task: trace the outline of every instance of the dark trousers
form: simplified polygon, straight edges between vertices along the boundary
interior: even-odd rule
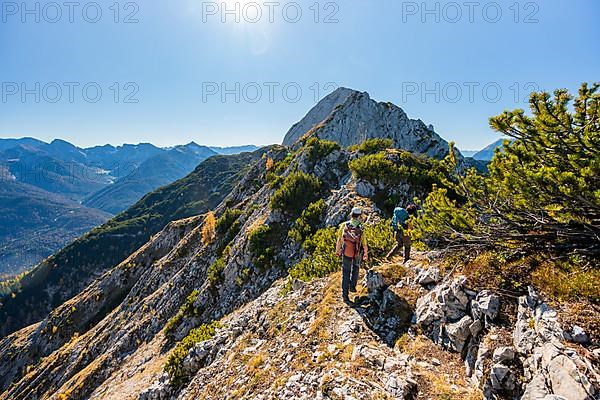
[[[398,230],[394,232],[396,243],[392,249],[385,258],[389,258],[396,254],[397,251],[404,248],[404,257],[405,261],[410,259],[411,245],[411,239],[408,233],[402,230]]]
[[[359,278],[360,261],[359,257],[354,259],[343,255],[342,262],[342,292],[344,297],[348,297],[350,288],[355,289]]]

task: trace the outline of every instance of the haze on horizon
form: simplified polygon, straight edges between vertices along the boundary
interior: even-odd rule
[[[455,141],[460,149],[479,149],[499,138],[488,128],[488,118],[506,109],[525,108],[530,90],[577,89],[582,81],[597,81],[600,53],[589,50],[597,47],[600,27],[596,22],[600,4],[593,0],[526,2],[476,2],[470,9],[461,2],[312,2],[283,2],[271,10],[262,2],[199,2],[191,0],[176,0],[167,4],[99,1],[100,10],[85,8],[54,10],[29,0],[10,9],[3,3],[0,27],[2,94],[0,98],[0,138],[31,136],[48,142],[57,137],[83,147],[99,145],[148,142],[162,147],[192,142],[212,146],[280,143],[290,126],[302,118],[318,100],[340,85],[369,93],[374,100],[397,103],[411,117],[432,125],[445,140]],[[586,55],[586,62],[578,62],[562,52]]]

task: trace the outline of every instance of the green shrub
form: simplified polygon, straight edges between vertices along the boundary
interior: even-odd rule
[[[497,149],[489,167],[489,176],[481,176],[473,171],[453,176],[454,189],[466,200],[454,205],[440,194],[425,207],[424,221],[433,220],[438,229],[423,230],[423,235],[438,243],[455,248],[493,249],[522,254],[544,254],[550,257],[564,257],[575,254],[588,257],[592,265],[597,265],[600,257],[600,226],[598,218],[600,211],[600,126],[598,122],[600,113],[600,84],[582,85],[575,100],[565,89],[556,90],[553,97],[548,93],[532,93],[530,99],[530,116],[521,109],[505,112],[490,119],[490,126],[501,134],[513,138],[512,142],[505,141],[502,149]],[[447,214],[468,215],[467,223],[459,224]],[[458,162],[451,151],[447,164],[457,166]],[[439,217],[446,215],[445,220]]]
[[[212,286],[216,285],[216,284],[221,282],[223,278],[222,274],[226,266],[226,261],[223,257],[219,257],[214,263],[210,265],[207,271],[207,279]]]
[[[223,213],[220,218],[217,219],[216,226],[216,230],[218,235],[225,235],[232,227],[237,221],[238,223],[239,217],[244,213],[240,210],[227,208]]]
[[[237,286],[241,286],[247,281],[249,277],[251,272],[250,268],[244,268],[236,278],[236,284]]]
[[[434,247],[439,243],[449,243],[462,237],[468,237],[474,234],[476,219],[476,214],[474,210],[468,207],[459,207],[457,201],[451,199],[448,195],[447,189],[434,187],[433,191],[427,196],[421,207],[427,212],[421,214],[413,220],[412,238]]]
[[[369,250],[369,256],[372,258],[382,258],[390,251],[396,242],[391,228],[391,224],[389,220],[381,220],[379,223],[365,226],[364,233]]]
[[[573,256],[566,260],[544,260],[532,273],[531,279],[536,288],[538,288],[545,294],[560,301],[588,301],[595,304],[600,304],[600,274],[600,269],[586,268],[585,263]]]
[[[395,163],[388,158],[384,153],[377,154],[360,157],[349,162],[349,166],[354,175],[358,178],[373,183],[382,182],[388,184],[388,183],[398,181],[401,177]]]
[[[252,204],[252,205],[248,207],[245,213],[246,218],[247,217],[249,217],[258,209],[258,205],[254,204]]]
[[[198,297],[199,293],[197,290],[193,290],[184,303],[180,308],[176,315],[168,321],[165,327],[165,333],[170,334],[180,325],[184,317],[190,317],[197,316],[198,310],[194,307],[194,303]]]
[[[303,242],[307,237],[311,236],[316,232],[317,228],[322,222],[325,211],[327,206],[323,199],[320,199],[316,202],[312,203],[304,210],[302,212],[301,216],[295,221],[294,226],[289,230],[288,236],[298,243]]]
[[[279,210],[294,219],[298,218],[306,207],[311,203],[319,198],[322,190],[322,182],[316,176],[300,172],[290,173],[284,181],[280,188],[274,193],[270,204],[271,208]]]
[[[219,257],[222,256],[225,249],[231,242],[239,232],[242,226],[242,222],[240,218],[244,211],[233,209],[227,209],[216,222],[216,232],[219,243],[216,251]]]
[[[176,387],[180,387],[189,378],[185,376],[183,368],[183,361],[188,354],[189,350],[197,344],[208,340],[214,336],[217,330],[222,325],[218,322],[214,321],[209,324],[204,324],[197,328],[190,331],[188,335],[183,340],[177,344],[165,363],[164,370],[169,376],[172,384]]]
[[[284,179],[281,175],[288,169],[295,157],[295,153],[289,152],[284,159],[273,163],[270,169],[268,167],[265,178],[267,183],[272,187],[275,188],[280,186]]]
[[[313,279],[326,276],[334,272],[340,268],[340,260],[335,254],[335,248],[338,229],[334,227],[329,227],[318,230],[312,237],[307,238],[302,247],[311,255],[304,258],[289,270],[290,280],[297,279],[308,282]]]
[[[403,182],[407,182],[412,185],[423,189],[430,190],[433,184],[440,183],[443,179],[442,174],[437,161],[413,155],[405,151],[399,151],[389,154],[383,153],[371,154],[351,160],[349,164],[350,169],[358,179],[368,181],[376,186],[380,183],[386,186],[395,186]]]
[[[264,270],[275,266],[276,260],[275,258],[277,249],[281,246],[281,242],[283,237],[282,228],[278,225],[261,225],[249,233],[248,239],[250,252],[253,254],[253,261],[256,266]]]
[[[279,175],[274,172],[267,172],[266,176],[266,180],[268,184],[269,182],[270,187],[275,188],[280,186],[284,179]]]
[[[340,149],[340,146],[336,142],[320,139],[316,137],[310,137],[306,142],[304,148],[308,155],[309,160],[314,163],[326,157],[334,151]]]
[[[357,179],[369,182],[377,188],[373,196],[374,203],[385,213],[390,213],[402,198],[397,192],[397,188],[402,184],[408,184],[416,193],[429,192],[436,186],[448,186],[448,169],[440,161],[422,156],[418,156],[402,150],[392,150],[392,151],[370,154],[349,161],[349,168]],[[449,195],[453,200],[457,197],[454,190],[449,190]]]
[[[280,175],[284,173],[292,163],[295,154],[290,152],[291,153],[288,153],[284,159],[278,162],[274,163],[273,172],[278,175]]]
[[[394,147],[393,141],[392,139],[374,138],[372,139],[368,139],[358,145],[350,146],[349,149],[351,151],[357,151],[364,154],[373,154],[381,152]]]

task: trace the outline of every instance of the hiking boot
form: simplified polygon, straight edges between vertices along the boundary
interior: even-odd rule
[[[352,293],[356,293],[357,291],[356,287],[352,287],[348,290]]]
[[[368,297],[364,296],[357,296],[354,300],[353,305],[358,306],[360,306],[367,303],[368,301]]]
[[[342,296],[343,298],[343,302],[348,305],[354,304],[353,303],[350,299],[348,295],[344,295]]]

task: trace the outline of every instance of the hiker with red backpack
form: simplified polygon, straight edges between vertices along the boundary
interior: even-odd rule
[[[342,289],[343,299],[346,303],[350,303],[349,296],[349,292],[356,292],[356,286],[358,281],[360,265],[361,261],[368,261],[368,248],[361,221],[362,213],[362,209],[358,207],[354,207],[351,213],[351,219],[340,226],[336,248],[336,256],[342,257]]]
[[[404,262],[406,263],[410,258],[411,247],[410,228],[408,221],[409,218],[417,213],[417,205],[411,204],[406,207],[406,209],[399,206],[395,208],[391,223],[392,230],[396,239],[396,243],[389,253],[387,254],[386,259],[390,259],[400,248],[404,247]]]

